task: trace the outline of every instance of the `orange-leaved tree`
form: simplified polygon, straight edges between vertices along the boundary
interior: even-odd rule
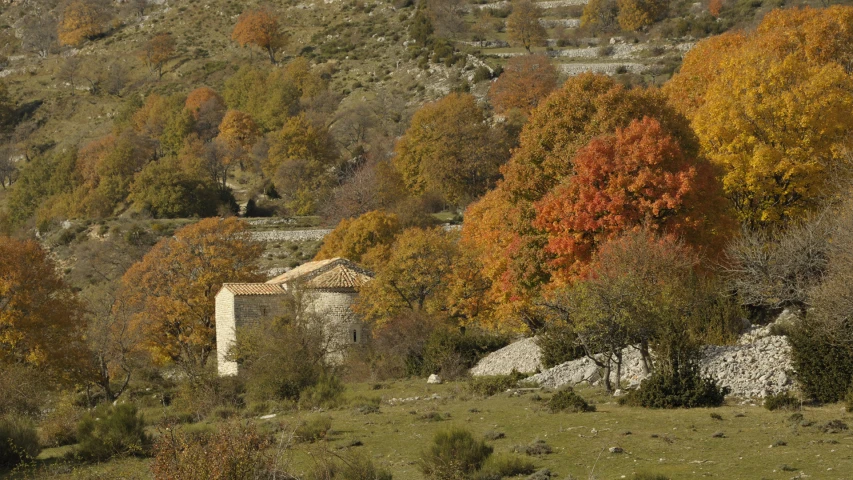
[[[615,134],[596,137],[573,158],[574,173],[536,204],[537,217],[533,225],[547,233],[546,251],[554,256],[550,263],[554,280],[569,281],[581,274],[598,246],[626,231],[644,229],[659,235],[667,235],[683,239],[691,245],[719,250],[721,246],[720,233],[726,233],[725,211],[726,205],[713,169],[707,161],[686,155],[676,139],[661,127],[657,120],[646,117],[633,121],[626,129],[618,129]]]
[[[216,91],[209,87],[199,87],[192,91],[188,94],[185,103],[185,108],[191,112],[198,120],[199,113],[203,106],[209,102],[214,102],[219,106],[224,106],[225,104],[223,99]]]
[[[65,45],[78,46],[86,40],[104,33],[108,19],[105,11],[93,2],[88,0],[75,0],[66,6],[64,10],[58,26],[58,37],[60,45]]]
[[[230,38],[242,46],[254,45],[266,51],[272,64],[276,62],[275,55],[278,50],[286,45],[286,37],[282,30],[277,16],[268,7],[244,11],[240,16]]]
[[[81,374],[86,368],[86,353],[83,335],[85,328],[82,306],[69,287],[59,275],[55,264],[37,242],[30,240],[23,241],[0,235],[0,364],[22,363],[41,368],[45,368],[67,379],[80,379]]]
[[[142,49],[139,53],[141,60],[146,63],[150,70],[158,74],[158,78],[162,78],[164,64],[174,56],[176,42],[170,33],[161,33],[152,37],[149,41],[145,43]]]
[[[227,219],[211,218],[205,219],[176,231],[173,237],[163,239],[125,273],[122,279],[121,304],[132,311],[133,325],[141,331],[147,348],[156,362],[163,363],[172,362],[192,377],[200,375],[216,345],[215,336],[214,297],[224,282],[248,282],[261,280],[255,263],[263,251],[262,246],[251,239],[246,222],[232,217]]]
[[[533,204],[573,173],[573,162],[576,152],[596,136],[614,133],[617,128],[624,128],[633,120],[647,116],[658,120],[669,133],[679,140],[682,149],[688,157],[695,157],[698,145],[686,119],[668,106],[659,92],[651,90],[627,89],[604,75],[584,74],[569,79],[562,87],[547,98],[533,111],[520,136],[520,144],[507,164],[501,168],[504,178],[497,188],[468,209],[463,227],[463,244],[478,251],[486,274],[493,284],[488,295],[498,302],[498,313],[502,321],[513,323],[522,318],[525,324],[536,327],[537,320],[528,307],[542,285],[550,280],[549,262],[551,254],[543,250],[548,241],[543,231],[532,224],[536,214]]]
[[[540,22],[540,19],[543,15],[541,8],[530,0],[516,0],[512,2],[512,13],[507,17],[506,24],[506,31],[511,43],[522,46],[530,53],[532,47],[544,45],[547,37],[547,32]]]
[[[529,55],[524,56],[513,57],[508,61],[501,76],[491,84],[489,91],[489,98],[497,113],[504,113],[516,108],[526,114],[534,108],[557,87],[557,72],[546,55]]]

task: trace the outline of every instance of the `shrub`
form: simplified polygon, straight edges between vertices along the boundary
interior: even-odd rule
[[[328,372],[323,372],[320,376],[316,384],[307,388],[300,393],[299,402],[301,408],[314,408],[319,407],[332,408],[338,405],[345,388],[344,385],[338,377]]]
[[[574,392],[572,388],[566,388],[554,394],[548,402],[548,406],[552,413],[562,412],[567,411],[575,413],[592,412],[596,410],[594,405],[588,404],[581,396]]]
[[[771,411],[780,410],[801,410],[801,401],[788,392],[784,392],[766,397],[763,404],[766,409]]]
[[[848,430],[848,425],[842,421],[835,419],[823,424],[818,427],[823,433],[828,433],[832,434],[837,433]]]
[[[74,404],[74,398],[73,394],[67,394],[59,397],[54,404],[53,407],[39,425],[39,439],[42,446],[55,447],[72,444],[77,442],[77,426],[84,413],[83,409]]]
[[[312,443],[320,440],[326,437],[326,436],[331,429],[331,418],[324,416],[316,416],[306,421],[302,421],[297,427],[294,434],[297,439],[304,442],[308,442]]]
[[[507,345],[509,341],[507,336],[478,331],[463,331],[451,328],[437,328],[429,336],[424,346],[423,361],[419,374],[423,376],[439,372],[444,378],[455,378],[464,374],[471,368],[484,356]]]
[[[820,330],[811,316],[807,315],[803,320],[790,331],[789,339],[792,349],[792,362],[797,375],[797,379],[803,392],[808,398],[826,403],[836,402],[842,399],[853,385],[853,351],[843,347],[837,342],[830,341]],[[837,336],[850,335],[846,331]]]
[[[264,478],[274,470],[274,460],[264,452],[270,445],[269,439],[258,433],[253,424],[241,425],[237,423],[228,423],[214,432],[207,431],[191,434],[180,428],[165,428],[154,446],[154,459],[151,468],[156,480],[234,480],[248,478]],[[285,474],[283,478],[293,478]]]
[[[642,383],[640,388],[619,399],[619,403],[650,408],[681,408],[714,407],[722,405],[726,395],[730,391],[727,386],[720,388],[713,378],[701,376],[697,365],[692,364],[675,371],[657,371]]]
[[[469,431],[462,429],[452,429],[447,431],[441,431],[436,434],[428,450],[423,453],[420,464],[422,471],[427,477],[440,480],[450,480],[468,477],[480,469],[494,450],[482,441],[475,440],[473,436]]]
[[[568,327],[556,325],[551,325],[545,329],[545,331],[536,337],[536,343],[540,347],[541,355],[541,360],[544,367],[548,368],[583,357],[585,354],[582,347],[578,344],[577,335]]]
[[[297,291],[291,293],[285,300],[285,315],[269,324],[248,326],[239,329],[236,344],[229,353],[241,366],[241,373],[245,379],[248,398],[253,401],[276,400],[300,400],[305,390],[317,386],[314,390],[306,393],[305,402],[324,401],[334,396],[341,383],[331,379],[331,373],[325,361],[327,348],[321,323],[307,306],[310,301],[304,292]],[[326,383],[321,386],[317,384],[322,381]]]
[[[520,475],[529,475],[535,472],[535,465],[531,460],[514,455],[504,454],[490,457],[485,463],[481,471],[476,474],[473,478],[476,480],[499,480],[508,477],[512,477]]]
[[[181,384],[178,390],[178,394],[175,403],[177,408],[191,413],[194,421],[200,421],[207,417],[215,412],[233,411],[244,407],[245,386],[241,377],[220,377],[210,371],[209,374]]]
[[[26,460],[34,458],[40,453],[40,448],[35,428],[29,421],[21,417],[6,416],[0,419],[0,468],[11,468]]]
[[[36,416],[43,410],[46,396],[46,386],[51,384],[41,372],[20,364],[6,364],[0,370],[0,412],[25,416]]]
[[[487,67],[483,66],[478,66],[475,71],[472,79],[474,83],[478,83],[482,81],[488,80],[492,78],[492,74]]]
[[[114,456],[126,454],[140,454],[146,451],[149,441],[144,431],[144,421],[134,405],[127,404],[113,405],[102,405],[83,416],[78,426],[77,436],[79,442],[78,453],[81,457],[89,459],[104,460]]]
[[[544,440],[538,439],[527,445],[518,445],[513,447],[513,451],[519,453],[523,453],[530,456],[536,456],[550,454],[553,450]]]
[[[520,381],[527,377],[524,375],[514,370],[510,375],[485,376],[473,377],[468,381],[468,387],[471,393],[487,397],[500,393],[517,386]]]
[[[338,464],[333,478],[337,480],[392,480],[393,477],[391,473],[383,469],[376,467],[368,456],[361,454],[352,454],[342,459]]]

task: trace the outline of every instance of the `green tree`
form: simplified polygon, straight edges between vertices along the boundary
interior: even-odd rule
[[[490,127],[472,95],[453,93],[437,101],[425,105],[414,114],[410,127],[394,148],[397,154],[393,161],[411,193],[418,195],[430,191],[439,193],[453,205],[464,205],[483,194],[493,185],[498,175],[498,169],[508,154],[507,144],[501,137],[502,131]]]

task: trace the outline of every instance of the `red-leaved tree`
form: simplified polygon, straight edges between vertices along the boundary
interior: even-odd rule
[[[569,280],[581,272],[599,245],[627,231],[645,228],[655,233],[683,238],[687,243],[701,247],[715,247],[713,228],[709,228],[709,222],[718,220],[716,214],[724,201],[712,168],[704,159],[687,157],[678,142],[656,119],[645,117],[610,135],[604,135],[593,139],[575,155],[573,162],[575,173],[554,189],[535,205],[537,216],[533,225],[545,231],[547,236],[546,251],[554,256],[549,265],[556,280]]]

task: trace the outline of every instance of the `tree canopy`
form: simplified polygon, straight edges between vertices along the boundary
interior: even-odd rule
[[[256,272],[255,263],[263,248],[248,237],[247,224],[233,217],[225,219],[211,218],[205,219],[176,231],[173,237],[163,239],[125,273],[122,279],[122,303],[133,315],[135,328],[143,332],[145,343],[154,360],[160,363],[173,362],[191,376],[200,375],[215,347],[214,297],[224,282],[248,282],[260,280]]]

